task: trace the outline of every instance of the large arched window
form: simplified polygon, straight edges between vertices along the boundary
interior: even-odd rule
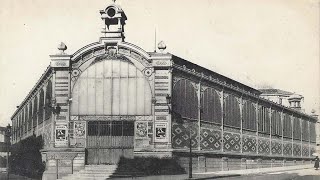
[[[92,64],[84,71],[81,74],[73,87],[72,94],[71,115],[151,115],[152,99],[152,95],[150,85],[148,81],[143,74],[133,63],[128,60],[118,59],[104,59],[106,60],[99,61]]]
[[[220,98],[217,92],[212,88],[207,88],[201,97],[201,105],[202,109],[201,114],[201,120],[209,122],[213,122],[219,124],[221,124],[221,116],[222,112],[221,107]]]
[[[174,85],[172,98],[173,108],[174,113],[178,113],[183,117],[194,119],[198,119],[198,99],[197,94],[195,89],[189,80],[183,79],[179,81]]]
[[[41,124],[43,122],[44,108],[44,92],[42,88],[41,88],[40,92],[39,101],[39,111],[38,120],[38,124]]]
[[[253,103],[249,101],[245,101],[243,108],[243,129],[252,130],[256,130],[256,109],[253,104]]]
[[[46,87],[45,103],[45,120],[49,119],[51,117],[52,113],[51,107],[52,105],[52,84],[51,80],[49,80]]]
[[[224,105],[224,125],[229,126],[236,127],[240,128],[241,124],[240,108],[239,105],[238,101],[234,95],[230,94],[225,98]]]

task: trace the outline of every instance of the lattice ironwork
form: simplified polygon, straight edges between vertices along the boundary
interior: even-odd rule
[[[228,132],[224,132],[224,138],[223,136],[224,144],[224,151],[231,151],[240,152],[240,134]]]
[[[180,123],[173,122],[172,127],[172,147],[178,149],[185,148],[189,148],[190,142],[190,136],[189,134],[191,129],[191,140],[192,148],[197,148],[198,146],[198,135],[197,137],[198,128],[197,124],[192,122],[193,123],[188,122]]]
[[[201,149],[206,150],[221,150],[221,131],[212,129],[203,129],[202,127],[201,132],[200,143]]]
[[[296,156],[301,156],[301,144],[293,144],[293,155]]]
[[[261,139],[261,137],[258,141],[258,153],[261,154],[270,154],[270,143],[269,139]]]
[[[243,142],[242,151],[245,152],[256,152],[257,150],[257,148],[256,137],[252,136],[243,136],[242,140]]]
[[[281,142],[276,141],[272,141],[271,144],[271,148],[272,154],[274,154],[281,155],[282,153],[282,146]]]

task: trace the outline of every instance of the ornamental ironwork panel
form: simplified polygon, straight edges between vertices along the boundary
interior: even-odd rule
[[[291,142],[284,142],[283,145],[283,155],[288,156],[292,156],[292,146]]]
[[[280,141],[274,141],[274,139],[271,143],[271,148],[272,154],[279,155],[283,154],[282,153],[282,145]]]
[[[307,157],[309,156],[309,145],[307,144],[303,144],[302,149],[302,156]]]
[[[293,156],[301,156],[301,144],[293,144]]]
[[[207,129],[201,128],[201,130],[200,145],[202,150],[221,150],[221,131],[212,129]]]
[[[242,147],[242,151],[245,152],[256,152],[257,150],[257,148],[256,137],[252,136],[242,136],[243,145]]]
[[[197,148],[198,146],[198,138],[197,134],[198,130],[198,126],[196,122],[190,122],[184,121],[183,123],[179,123],[173,122],[172,125],[172,147],[177,149],[188,148],[189,148],[190,144],[190,133],[191,135],[191,142],[192,148]]]
[[[224,142],[224,147],[223,145],[224,151],[229,151],[240,152],[240,134],[228,132],[224,132],[223,140]]]
[[[263,138],[259,138],[258,141],[258,153],[261,154],[270,154],[270,140],[268,139]]]

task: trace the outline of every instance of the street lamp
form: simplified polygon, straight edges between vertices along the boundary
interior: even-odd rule
[[[177,123],[179,123],[183,124],[183,122],[181,114],[174,111],[172,108],[171,96],[168,93],[166,96],[166,101],[168,106],[169,112],[169,114],[173,114],[171,115],[176,118],[173,118],[177,120]],[[192,178],[192,140],[191,138],[192,134],[191,129],[191,125],[189,128],[189,178]]]
[[[9,158],[10,144],[11,144],[10,141],[11,131],[11,127],[9,123],[8,126],[6,128],[5,135],[6,139],[7,151],[7,179],[9,180]]]

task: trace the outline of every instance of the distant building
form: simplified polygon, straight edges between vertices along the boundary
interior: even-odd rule
[[[6,141],[5,137],[6,127],[1,127],[0,125],[0,168],[5,167],[6,167],[7,150],[7,146],[5,142]]]
[[[275,89],[269,88],[267,89],[260,89],[258,90],[262,92],[262,94],[260,94],[260,97],[274,102],[281,105],[292,108],[299,111],[304,111],[304,109],[302,109],[303,105],[303,101],[304,97],[301,95],[286,91],[278,89]]]

